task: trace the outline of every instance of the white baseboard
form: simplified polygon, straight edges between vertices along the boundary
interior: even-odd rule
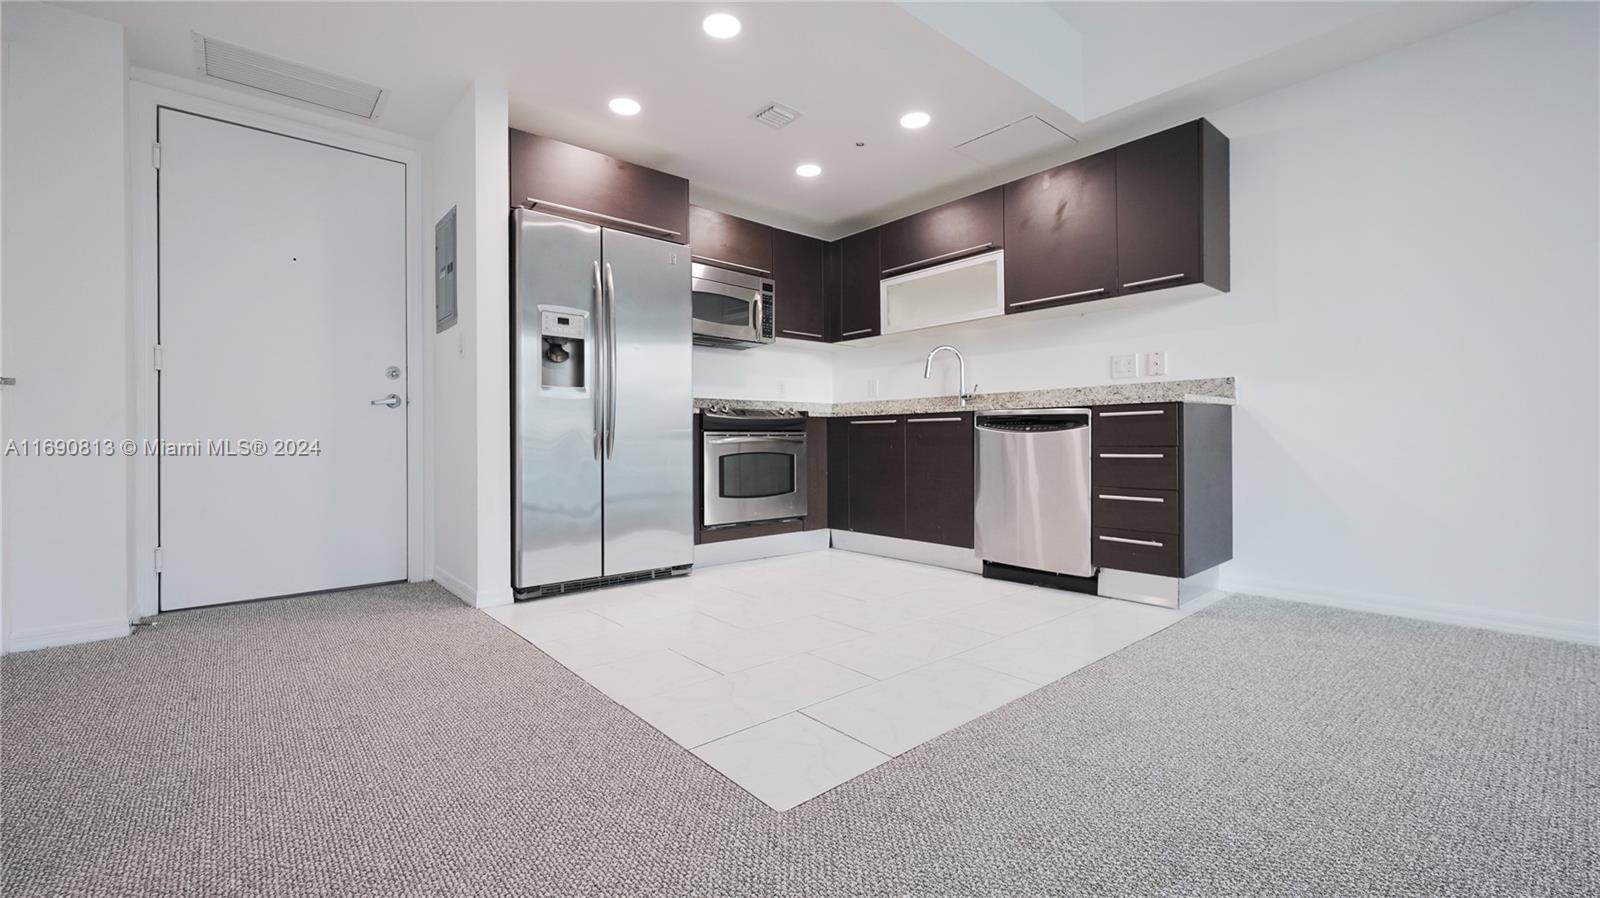
[[[128,620],[121,618],[110,618],[85,623],[39,628],[9,634],[5,650],[10,653],[124,637],[132,631]]]
[[[1338,594],[1275,582],[1225,576],[1219,588],[1230,593],[1246,594],[1339,608],[1552,639],[1600,646],[1600,626],[1593,622],[1475,608],[1453,604],[1429,602],[1390,596]]]
[[[475,597],[474,607],[481,609],[487,608],[507,606],[514,604],[514,591],[508,587],[504,589],[489,591],[480,591]]]
[[[973,550],[924,542],[842,530],[830,530],[832,546],[838,549],[943,567],[960,571],[982,574],[982,563]]]
[[[443,569],[436,564],[433,578],[435,582],[469,606],[477,607],[477,600],[476,589],[465,582],[460,578]]]
[[[829,531],[825,529],[776,534],[695,545],[694,562],[697,567],[705,567],[763,558],[817,551],[829,548],[830,542]]]

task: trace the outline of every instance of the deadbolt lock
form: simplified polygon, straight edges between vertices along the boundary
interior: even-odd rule
[[[391,380],[396,380],[400,378],[401,374],[401,368],[394,366],[389,366],[385,371],[385,376]]]

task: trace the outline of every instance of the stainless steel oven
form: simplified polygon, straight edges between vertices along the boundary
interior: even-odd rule
[[[741,349],[774,342],[774,281],[756,274],[695,262],[692,266],[692,327],[694,344]]]
[[[797,414],[791,417],[765,413],[708,412],[702,413],[703,443],[703,523],[706,528],[801,517],[807,513],[807,496],[805,418]]]

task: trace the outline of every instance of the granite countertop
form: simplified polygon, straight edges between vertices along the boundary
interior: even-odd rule
[[[1158,402],[1195,402],[1233,405],[1235,400],[1235,382],[1233,377],[1143,382],[980,394],[969,401],[966,410],[987,410],[1070,407]],[[785,401],[696,398],[693,405],[698,409],[721,405],[734,410],[753,409],[794,409],[814,416],[835,417],[866,415],[938,413],[963,410],[957,396],[941,396],[903,399],[879,399],[832,404]]]

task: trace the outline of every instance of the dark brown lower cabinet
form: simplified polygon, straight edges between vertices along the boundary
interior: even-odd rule
[[[906,468],[905,423],[901,417],[877,417],[844,419],[848,432],[848,526],[853,531],[892,537],[904,537],[906,520],[905,472]]]
[[[974,440],[973,417],[971,413],[908,416],[905,426],[905,538],[966,548],[973,547],[974,509]]]
[[[1184,578],[1209,569],[1232,558],[1232,495],[1231,406],[1203,403],[1151,403],[1094,408],[1092,423],[1092,560],[1101,568]]]

